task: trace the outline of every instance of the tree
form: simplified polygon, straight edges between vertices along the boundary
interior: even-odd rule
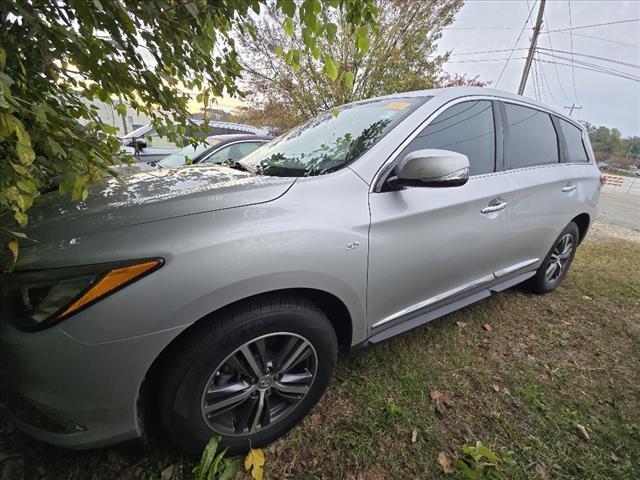
[[[305,0],[297,4],[292,0],[150,0],[143,2],[136,0],[4,0],[0,8],[0,213],[5,233],[28,222],[28,209],[52,176],[63,175],[59,191],[76,199],[86,199],[89,180],[109,171],[117,160],[120,144],[113,129],[101,121],[92,102],[97,99],[112,105],[124,116],[127,104],[151,117],[159,132],[178,142],[190,141],[185,132],[196,135],[198,127],[188,121],[187,90],[199,92],[197,98],[207,109],[216,96],[242,94],[237,84],[242,72],[234,38],[245,38],[254,35],[252,20],[264,7],[280,14],[286,29],[296,26],[305,30],[305,41],[287,55],[297,58],[310,48],[315,52],[318,44],[327,45],[334,36],[333,27],[322,20],[338,15],[361,33],[360,38],[368,38],[368,31],[375,26],[376,11],[372,0]],[[333,72],[336,66],[329,51],[323,56],[327,71]]]
[[[308,32],[304,26],[281,29],[278,25],[287,24],[282,12],[274,8],[266,9],[265,15],[253,20],[254,37],[243,37],[240,42],[241,61],[245,69],[246,87],[251,107],[241,114],[242,120],[285,130],[320,112],[341,104],[390,93],[430,88],[452,84],[468,84],[485,85],[477,80],[443,73],[442,66],[449,54],[435,55],[436,45],[442,34],[442,29],[453,21],[455,15],[463,4],[463,0],[375,0],[378,9],[377,26],[368,37],[362,35],[362,30],[348,22],[345,12],[334,11],[325,19],[328,35],[311,43],[311,48],[298,57],[285,53],[308,43]],[[320,51],[326,51],[338,63],[332,71]]]

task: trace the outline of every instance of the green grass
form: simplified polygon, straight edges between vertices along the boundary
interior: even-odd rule
[[[459,470],[452,476],[444,475],[437,456],[442,451],[451,459],[471,457],[462,448],[480,441],[502,459],[486,478],[521,479],[640,479],[640,244],[621,242],[603,245],[588,242],[580,248],[573,266],[563,285],[549,295],[536,296],[515,288],[370,349],[342,354],[334,380],[324,398],[299,427],[265,450],[267,479],[383,478],[464,478]],[[45,446],[12,432],[8,450],[18,441],[25,443],[28,468],[45,470],[48,478],[158,478],[167,464],[176,464],[176,478],[190,478],[193,465],[164,444],[152,446],[147,455],[121,454],[110,460],[113,450],[73,453]],[[446,394],[450,404],[444,413],[437,412],[429,393],[434,389]],[[577,425],[585,426],[590,440],[583,438]],[[491,333],[482,328],[487,322],[493,327]],[[415,428],[418,441],[410,441]]]
[[[339,478],[360,473],[366,478],[436,478],[444,475],[437,459],[441,450],[451,458],[465,457],[462,447],[480,441],[505,459],[493,472],[494,478],[582,478],[623,479],[640,478],[640,245],[628,243],[601,245],[587,243],[582,247],[564,284],[550,295],[538,296],[514,289],[436,321],[428,326],[367,350],[343,355],[333,384],[311,417],[284,439],[268,449],[267,471],[274,478]],[[428,392],[438,390],[446,394],[452,404],[444,414],[438,414]],[[585,426],[590,439],[584,439],[576,425]],[[412,429],[419,431],[417,443],[411,443]],[[492,333],[482,329],[484,323],[492,324]]]

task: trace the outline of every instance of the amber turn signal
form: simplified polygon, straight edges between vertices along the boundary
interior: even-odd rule
[[[78,298],[57,317],[60,319],[68,316],[101,298],[129,284],[149,272],[160,266],[162,262],[159,260],[151,260],[151,261],[114,269],[110,271]]]

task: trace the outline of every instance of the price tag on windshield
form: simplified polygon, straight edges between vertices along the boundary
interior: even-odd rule
[[[383,107],[387,109],[398,110],[403,110],[411,106],[411,103],[405,102],[390,102]]]

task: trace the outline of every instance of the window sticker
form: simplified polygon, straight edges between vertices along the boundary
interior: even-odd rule
[[[411,103],[405,102],[390,102],[384,106],[384,108],[394,110],[403,110],[411,106]]]

